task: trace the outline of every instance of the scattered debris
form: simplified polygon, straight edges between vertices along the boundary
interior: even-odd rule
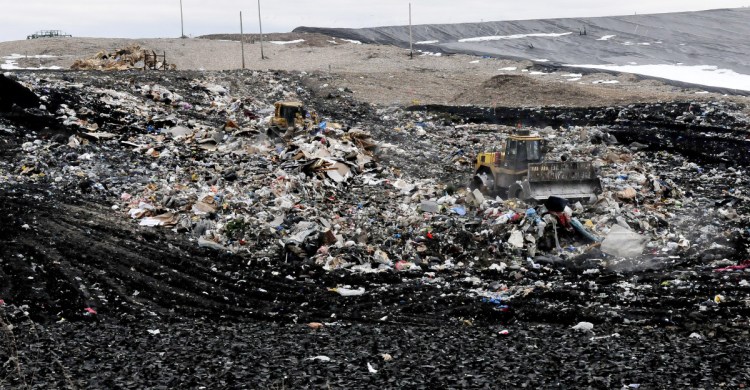
[[[167,64],[164,55],[157,55],[155,52],[141,48],[139,45],[132,45],[112,52],[100,51],[91,58],[83,59],[77,59],[71,66],[71,70],[90,70],[121,71],[131,69],[142,69],[146,68],[157,69],[161,69],[169,67],[172,71],[176,69],[175,64]]]
[[[594,324],[593,324],[589,322],[579,322],[578,324],[572,327],[572,329],[576,330],[585,331],[590,331],[594,328]]]

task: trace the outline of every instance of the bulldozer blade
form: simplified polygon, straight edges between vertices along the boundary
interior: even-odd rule
[[[527,199],[533,199],[539,201],[543,201],[547,199],[551,196],[555,196],[571,200],[581,200],[587,202],[595,201],[599,192],[601,192],[601,184],[599,179],[588,179],[590,180],[570,181],[540,182],[532,182],[524,181],[521,185],[523,192],[522,198]]]

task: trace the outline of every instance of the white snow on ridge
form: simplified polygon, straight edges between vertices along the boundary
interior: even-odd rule
[[[517,67],[506,67],[498,69],[500,71],[513,71],[517,70]]]
[[[439,43],[439,40],[431,40],[427,41],[423,41],[415,42],[415,44],[419,45],[434,44]]]
[[[563,33],[539,33],[523,34],[519,34],[500,36],[488,36],[459,39],[458,42],[475,42],[492,41],[499,40],[520,39],[530,37],[558,37],[572,34],[572,32],[567,32]]]
[[[346,39],[342,39],[340,40],[355,44],[362,44],[362,42],[357,40]]]
[[[606,35],[596,40],[599,41],[606,41],[610,39],[615,37],[617,35]]]
[[[32,58],[55,58],[58,56],[46,55],[34,55],[28,56],[14,53],[9,56],[6,56],[2,58],[9,59],[13,59]]]
[[[716,66],[706,65],[697,65],[693,66],[662,64],[656,64],[654,65],[566,65],[580,68],[599,69],[630,73],[662,78],[677,81],[708,86],[741,90],[750,91],[750,75],[738,73],[729,69],[720,69]]]
[[[293,44],[300,43],[306,41],[303,39],[297,39],[299,40],[285,41],[271,41],[268,43],[279,45]]]
[[[20,69],[22,68],[18,67],[17,62],[15,62],[11,60],[6,60],[5,63],[1,64],[0,65],[0,69],[5,70],[15,70]]]
[[[41,59],[46,58],[56,58],[56,56],[48,55],[37,55],[27,56],[19,54],[11,54],[10,56],[6,56],[2,57],[5,61],[0,64],[0,69],[5,70],[41,70],[45,69],[54,70],[58,70],[62,68],[58,66],[42,67],[29,67],[23,68],[18,65],[18,59],[31,58]]]
[[[620,82],[617,80],[596,80],[591,83],[593,84],[616,84]]]

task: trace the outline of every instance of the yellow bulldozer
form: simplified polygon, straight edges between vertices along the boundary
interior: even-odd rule
[[[302,102],[296,101],[279,101],[274,104],[274,115],[271,119],[269,131],[271,130],[280,136],[284,135],[288,136],[298,128],[302,130],[307,130],[318,125],[318,121],[317,114],[313,111],[308,111]]]
[[[543,202],[552,196],[574,200],[591,201],[601,189],[601,183],[591,162],[570,161],[554,162],[543,162],[544,155],[542,149],[543,139],[527,130],[518,130],[508,137],[504,145],[496,151],[486,151],[478,153],[475,161],[474,174],[470,187],[491,194],[498,194],[504,197],[515,198],[531,202]]]

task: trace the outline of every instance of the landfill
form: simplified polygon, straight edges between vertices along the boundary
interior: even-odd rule
[[[479,107],[377,106],[357,101],[350,90],[318,95],[310,86],[325,83],[326,74],[260,71],[144,73],[132,70],[104,74],[80,69],[130,69],[143,59],[133,50],[76,63],[74,72],[18,72],[1,76],[0,105],[0,324],[2,331],[0,387],[239,388],[512,388],[525,387],[600,388],[740,388],[750,385],[748,342],[750,327],[750,202],[747,152],[750,120],[741,105],[726,101],[665,102],[585,109],[527,108],[490,112]],[[590,201],[527,202],[469,188],[477,152],[495,149],[520,127],[544,138],[549,161],[592,161],[601,182],[602,191]],[[276,101],[300,101],[318,113],[319,122],[279,134],[270,129]]]

